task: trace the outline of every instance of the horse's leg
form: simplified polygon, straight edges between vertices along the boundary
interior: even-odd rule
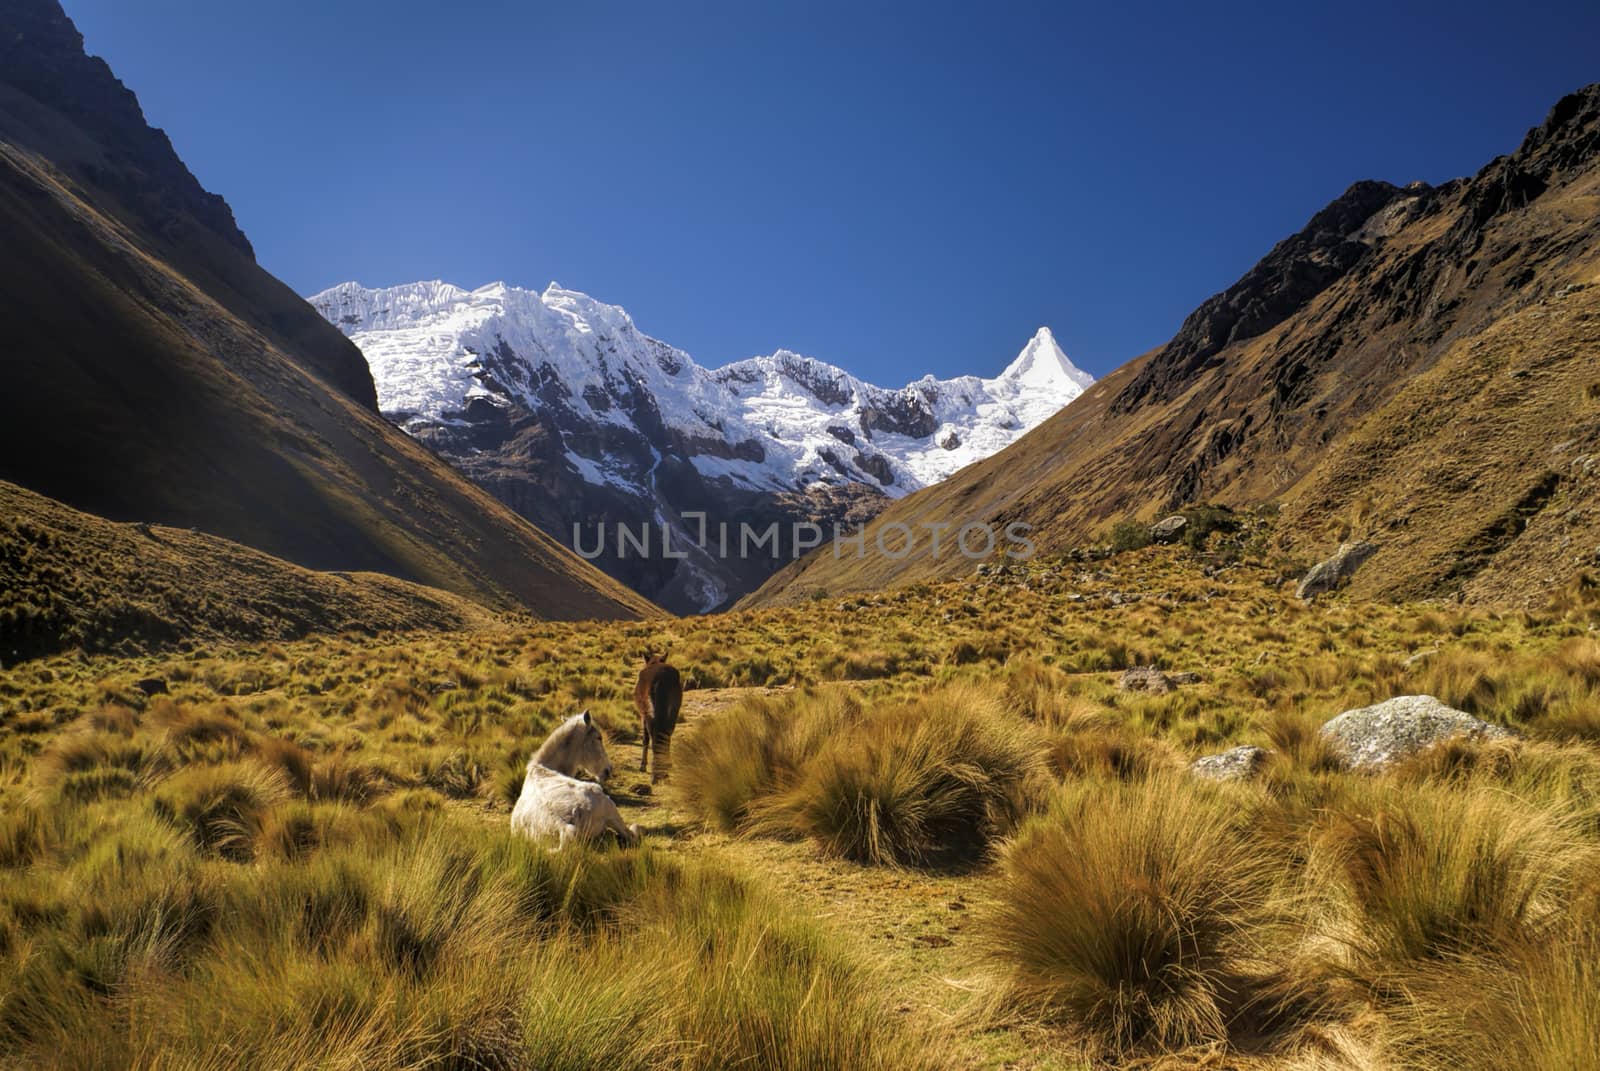
[[[649,716],[645,716],[642,720],[642,749],[640,771],[648,771],[648,761],[653,742]]]
[[[633,845],[639,843],[640,837],[637,825],[630,825],[624,822],[621,814],[614,802],[607,798],[605,808],[601,816],[604,824],[604,829],[616,834],[624,845]]]
[[[652,738],[652,745],[654,753],[654,770],[652,774],[652,784],[666,779],[670,771],[670,750],[671,738],[670,734],[657,735]]]

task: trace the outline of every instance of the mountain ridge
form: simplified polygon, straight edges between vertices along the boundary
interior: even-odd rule
[[[1071,364],[1048,328],[1041,328],[999,376],[918,379],[900,388],[879,388],[828,362],[783,350],[707,369],[686,352],[641,332],[625,309],[552,283],[541,292],[495,282],[471,290],[436,280],[385,288],[340,283],[307,299],[326,319],[347,334],[368,357],[383,413],[461,467],[559,540],[576,539],[574,526],[651,521],[670,526],[674,544],[697,543],[700,512],[716,523],[814,523],[853,526],[884,503],[941,479],[1000,448],[1065,405],[1094,380]],[[599,559],[613,574],[676,610],[707,610],[748,589],[775,566],[771,560],[730,563],[692,549],[684,563],[626,561],[617,547]]]
[[[1600,84],[1562,98],[1512,153],[1494,158],[1473,176],[1432,186],[1357,183],[1186,320],[1172,341],[1124,365],[1018,443],[951,480],[896,502],[873,523],[1029,522],[1047,554],[1096,540],[1119,518],[1152,519],[1200,501],[1281,507],[1275,540],[1282,551],[1310,561],[1350,533],[1371,538],[1382,548],[1353,581],[1359,594],[1455,597],[1530,604],[1563,583],[1600,541],[1600,515],[1586,505],[1595,491],[1583,466],[1600,448],[1600,386],[1591,379],[1600,326],[1593,313],[1600,261]],[[776,576],[741,605],[798,601],[811,592],[874,588],[971,568],[961,560],[934,560],[924,538],[903,561],[834,562],[816,554]],[[1455,408],[1441,416],[1432,404],[1445,396]],[[1473,438],[1451,424],[1485,429]],[[1418,483],[1407,463],[1431,474]]]

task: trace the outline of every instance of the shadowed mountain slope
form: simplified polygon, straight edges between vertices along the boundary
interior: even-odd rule
[[[361,354],[297,297],[256,266],[223,201],[199,188],[160,133],[145,126],[134,99],[99,61],[83,57],[80,38],[52,0],[0,0],[0,241],[0,356],[9,388],[0,395],[0,478],[108,518],[201,529],[313,568],[378,571],[445,589],[495,607],[521,606],[546,617],[613,617],[656,614],[650,603],[576,558],[381,418]]]
[[[1562,99],[1514,153],[1491,162],[1475,176],[1436,187],[1359,182],[1271,252],[1241,280],[1194,311],[1171,342],[1121,368],[1011,448],[889,508],[873,524],[1029,523],[1046,553],[1094,538],[1119,517],[1151,518],[1196,501],[1282,505],[1278,536],[1285,548],[1310,557],[1351,532],[1378,541],[1381,550],[1355,580],[1362,592],[1530,601],[1562,582],[1600,545],[1595,479],[1600,443],[1600,90],[1598,84]],[[826,549],[777,575],[745,604],[793,601],[814,593],[878,587],[972,568],[959,554],[934,558],[921,528],[909,558],[834,556]]]

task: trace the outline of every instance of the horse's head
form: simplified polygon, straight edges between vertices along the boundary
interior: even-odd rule
[[[644,663],[646,666],[656,664],[662,664],[666,662],[667,658],[667,651],[664,647],[659,654],[647,649],[644,654]]]
[[[573,720],[582,729],[575,729],[576,742],[573,746],[574,764],[576,768],[584,770],[601,782],[608,781],[612,775],[613,768],[606,751],[604,738],[599,726],[595,724],[589,711],[585,710]]]
[[[546,741],[533,758],[534,762],[572,777],[581,770],[603,783],[611,777],[613,768],[606,751],[603,734],[587,709],[579,714],[567,719]]]

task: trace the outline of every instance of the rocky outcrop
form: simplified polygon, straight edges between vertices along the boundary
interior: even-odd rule
[[[1181,537],[1188,524],[1187,518],[1179,513],[1165,518],[1151,526],[1149,535],[1152,541],[1159,543],[1171,543]]]
[[[1379,771],[1449,739],[1464,736],[1479,739],[1498,739],[1512,736],[1509,731],[1446,705],[1433,696],[1413,695],[1396,697],[1378,704],[1341,713],[1321,727],[1320,734],[1349,769],[1361,771]]]
[[[1341,583],[1348,580],[1379,548],[1374,544],[1369,542],[1343,543],[1334,555],[1312,567],[1301,580],[1296,589],[1296,597],[1303,599],[1309,599],[1319,594],[1334,590]]]
[[[1249,780],[1258,774],[1270,757],[1271,752],[1258,746],[1245,745],[1233,748],[1221,753],[1202,757],[1191,763],[1190,770],[1195,776],[1214,781],[1238,781]]]
[[[1371,248],[1361,230],[1374,215],[1409,192],[1386,182],[1360,181],[1314,216],[1300,232],[1280,242],[1240,280],[1221,293],[1210,298],[1188,316],[1173,339],[1154,356],[1112,404],[1117,412],[1128,412],[1146,402],[1172,401],[1227,346],[1259,335],[1290,317],[1353,268]]]

